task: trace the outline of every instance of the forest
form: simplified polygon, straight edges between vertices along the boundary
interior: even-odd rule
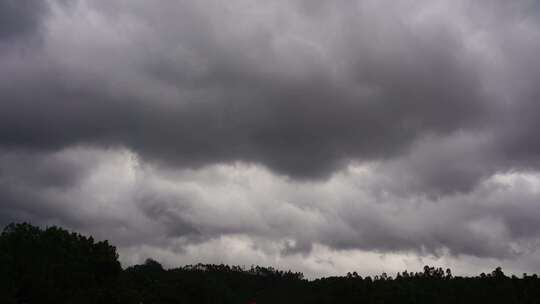
[[[247,303],[412,303],[540,303],[540,281],[537,275],[506,276],[499,266],[491,272],[472,277],[453,276],[451,270],[427,266],[417,272],[404,271],[393,275],[384,273],[373,277],[363,277],[354,272],[341,277],[329,277],[312,280],[305,279],[302,273],[278,270],[271,267],[252,266],[248,268],[237,266],[198,264],[166,269],[158,262],[148,258],[143,264],[122,268],[116,248],[107,241],[101,241],[54,226],[43,229],[27,223],[7,224],[0,236],[0,303],[131,303],[135,304],[164,303]]]

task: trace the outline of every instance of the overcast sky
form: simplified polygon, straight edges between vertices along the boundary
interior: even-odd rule
[[[0,5],[0,225],[24,220],[40,225],[58,225],[109,240],[118,247],[124,267],[151,257],[169,267],[192,263],[259,264],[305,272],[309,278],[358,271],[361,275],[419,269],[425,264],[451,268],[459,274],[476,274],[502,266],[507,273],[540,272],[540,6],[535,0],[297,0],[293,1],[217,0],[151,1],[143,0],[1,0]]]

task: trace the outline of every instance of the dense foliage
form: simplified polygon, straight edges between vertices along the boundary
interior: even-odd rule
[[[3,231],[0,237],[0,303],[94,303],[107,301],[115,296],[113,289],[122,270],[119,262],[115,247],[109,245],[107,241],[95,243],[92,237],[88,238],[56,227],[52,227],[44,230],[27,224],[10,224]]]
[[[500,268],[477,277],[454,277],[449,269],[445,270],[426,266],[422,272],[412,273],[405,271],[392,277],[384,273],[379,276],[363,278],[354,272],[344,277],[331,277],[308,281],[301,273],[287,272],[257,266],[246,269],[237,266],[197,264],[166,270],[156,261],[149,259],[143,264],[121,269],[115,247],[105,242],[95,242],[92,237],[86,237],[55,227],[43,230],[28,224],[11,224],[6,227],[0,237],[0,303],[226,303],[540,303],[540,281],[536,275],[524,275],[520,278],[506,276]]]

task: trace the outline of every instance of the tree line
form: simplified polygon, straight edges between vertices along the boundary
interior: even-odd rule
[[[131,303],[135,304],[166,303],[260,303],[462,303],[540,303],[540,281],[537,275],[507,276],[499,266],[491,272],[472,277],[453,276],[451,270],[426,266],[419,272],[403,271],[392,276],[385,273],[371,277],[363,277],[354,272],[339,276],[308,280],[299,272],[283,271],[268,267],[253,266],[247,269],[239,266],[204,264],[189,265],[165,270],[159,262],[148,258],[143,264],[122,268],[119,262],[116,248],[106,241],[100,241],[57,227],[42,229],[27,223],[19,223],[6,226],[0,236],[0,303],[12,304],[19,303]]]

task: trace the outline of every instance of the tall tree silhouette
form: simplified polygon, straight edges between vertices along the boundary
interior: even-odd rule
[[[18,302],[41,303],[65,303],[72,302],[87,303],[110,298],[115,281],[121,271],[115,247],[109,245],[107,241],[97,242],[90,238],[55,227],[51,227],[44,230],[26,223],[8,225],[3,231],[0,237],[0,274],[2,282],[1,287],[6,301],[12,299]]]

